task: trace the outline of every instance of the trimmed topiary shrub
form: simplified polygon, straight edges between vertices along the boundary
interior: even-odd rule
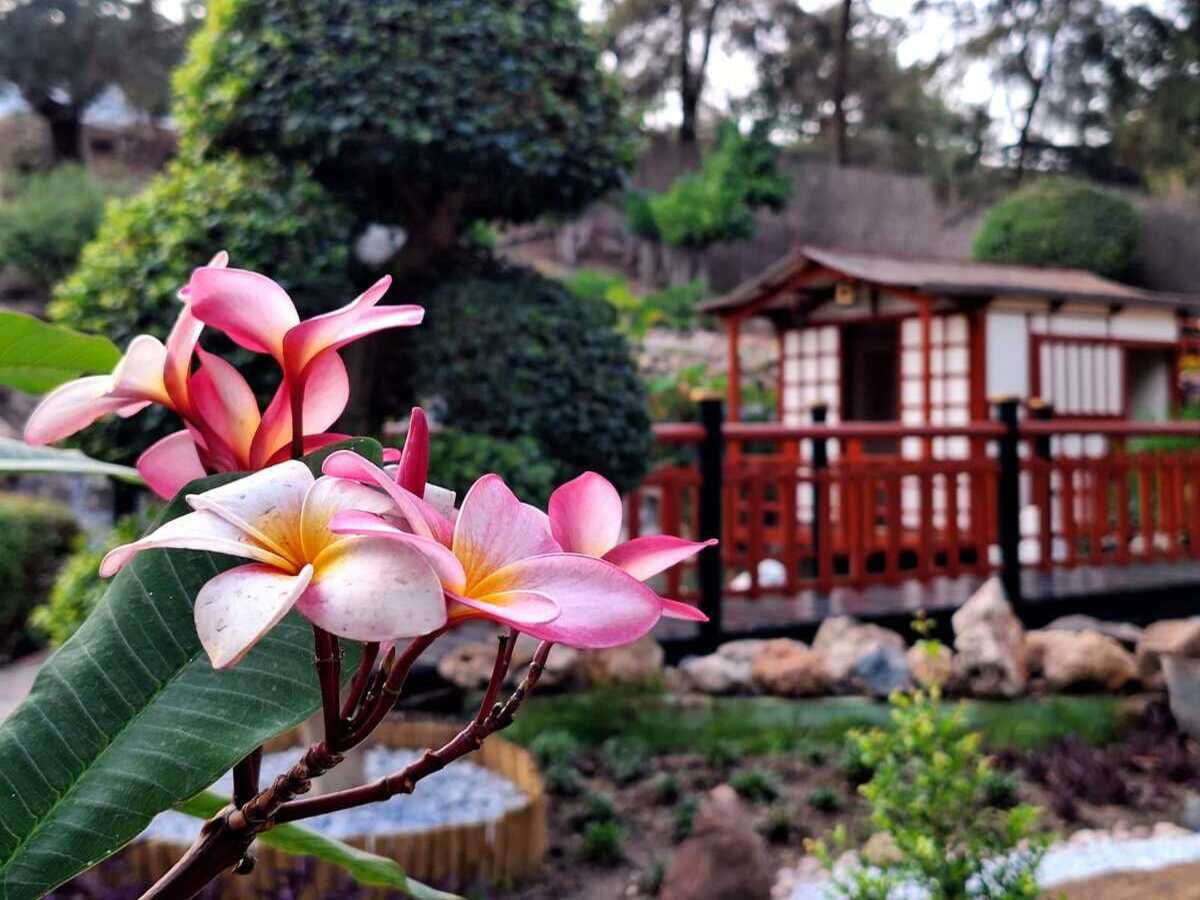
[[[38,635],[45,638],[53,647],[62,644],[80,627],[104,594],[110,582],[98,573],[100,562],[109,550],[137,539],[142,531],[142,523],[135,517],[126,517],[120,521],[104,541],[94,545],[79,541],[75,550],[66,560],[54,581],[47,600],[33,609],[29,617],[29,623]]]
[[[357,293],[347,271],[354,225],[350,215],[301,169],[290,169],[268,159],[246,160],[233,155],[209,162],[177,161],[138,196],[113,204],[95,240],[84,249],[78,269],[56,289],[50,309],[52,319],[86,332],[104,334],[122,347],[140,332],[165,338],[180,309],[176,293],[196,266],[205,264],[216,250],[229,249],[235,266],[267,272],[290,292],[303,317],[334,308],[350,300]],[[131,462],[135,449],[179,427],[170,414],[155,406],[129,420],[107,419],[85,432],[79,443],[91,455],[117,462]],[[206,346],[234,362],[265,403],[277,384],[277,367],[269,357],[238,349],[210,329],[204,339]]]
[[[0,199],[0,268],[11,265],[47,290],[73,269],[85,244],[95,236],[108,198],[114,194],[113,189],[98,182],[81,165],[65,165],[47,172],[17,178],[11,197],[6,200]]]
[[[70,552],[78,530],[74,516],[66,506],[58,502],[12,494],[0,494],[0,532],[4,537],[0,549],[0,660],[19,649],[25,638],[24,628],[30,611],[44,599],[63,557]]]
[[[429,481],[457,492],[460,500],[476,479],[486,473],[499,474],[522,500],[544,508],[555,485],[556,464],[544,455],[537,441],[530,437],[520,437],[509,440],[448,428],[437,431],[431,439]]]
[[[561,481],[591,469],[606,475],[621,491],[633,487],[644,473],[650,445],[650,431],[644,391],[625,339],[614,330],[614,312],[607,304],[579,299],[557,281],[483,257],[467,259],[460,255],[450,277],[413,298],[427,307],[425,324],[402,337],[408,352],[392,352],[385,361],[407,366],[413,395],[445,424],[505,439],[532,437],[555,464],[555,480]],[[402,375],[382,376],[382,383],[399,384]]]
[[[279,0],[211,0],[204,27],[191,44],[188,60],[176,75],[176,115],[187,145],[205,151],[222,147],[313,163],[319,179],[370,217],[402,222],[410,231],[435,229],[434,220],[464,223],[476,218],[526,222],[547,213],[569,214],[620,185],[633,159],[633,132],[621,113],[620,89],[599,64],[599,51],[581,20],[575,0],[372,0],[330,0],[315,5]]]
[[[973,254],[976,260],[995,262],[1082,268],[1110,278],[1129,278],[1134,273],[1140,236],[1140,217],[1131,203],[1119,196],[1072,179],[1048,178],[1017,191],[993,206],[986,215],[974,239]]]

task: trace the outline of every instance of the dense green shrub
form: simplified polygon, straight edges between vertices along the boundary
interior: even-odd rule
[[[146,332],[164,339],[179,311],[176,292],[196,266],[204,264],[219,249],[229,249],[233,265],[267,272],[290,292],[305,317],[346,303],[355,293],[347,271],[353,228],[352,218],[300,169],[289,169],[267,160],[247,161],[230,156],[201,164],[177,160],[139,196],[112,204],[95,240],[85,248],[77,271],[58,287],[50,311],[53,319],[86,332],[104,334],[123,347],[135,335]],[[109,419],[85,433],[81,444],[90,454],[125,463],[157,437],[179,427],[168,413],[154,406],[130,420]],[[209,329],[204,344],[234,361],[264,401],[277,384],[276,366],[268,357],[239,350]]]
[[[76,522],[70,510],[58,502],[11,494],[0,494],[0,535],[4,536],[0,548],[0,659],[15,650],[24,637],[24,627],[30,611],[44,599],[62,559],[71,549],[78,530]]]
[[[778,777],[769,771],[750,769],[735,773],[730,779],[729,783],[741,798],[751,803],[772,803],[782,795],[783,789]]]
[[[127,517],[120,522],[102,542],[95,544],[80,541],[62,566],[52,586],[47,600],[33,609],[28,620],[35,631],[53,646],[59,646],[74,633],[95,607],[108,587],[109,580],[101,577],[98,570],[101,561],[106,553],[115,547],[135,540],[141,534],[140,521],[135,517]]]
[[[624,831],[619,821],[590,821],[583,829],[582,855],[586,860],[604,866],[613,866],[626,859],[623,845]]]
[[[601,756],[606,769],[617,784],[628,784],[644,777],[650,767],[650,753],[645,742],[636,737],[616,736],[605,741],[601,749]]]
[[[696,324],[695,304],[709,293],[707,287],[702,280],[673,285],[639,296],[632,291],[628,283],[622,276],[584,267],[563,281],[571,292],[582,299],[610,304],[616,312],[619,330],[634,341],[641,340],[652,326],[690,332]]]
[[[574,766],[583,750],[579,741],[569,733],[564,731],[547,731],[538,735],[529,745],[529,749],[539,764],[546,768],[558,765]]]
[[[536,440],[527,436],[506,440],[449,428],[436,431],[431,440],[429,478],[431,482],[455,490],[460,499],[479,476],[488,473],[499,474],[522,500],[544,507],[555,485],[556,465],[545,456]]]
[[[68,274],[76,263],[85,244],[93,238],[100,224],[106,201],[115,191],[92,178],[84,167],[77,165],[65,165],[44,173],[33,174],[15,180],[9,198],[0,200],[0,268],[11,265],[47,290]]]
[[[1130,202],[1114,194],[1071,179],[1049,178],[1018,190],[992,207],[986,215],[975,237],[972,255],[980,261],[1083,268],[1111,278],[1129,278],[1135,267],[1140,235],[1140,217]]]
[[[581,21],[575,0],[444,0],[436,3],[425,0],[333,0],[313,5],[284,0],[212,0],[205,23],[176,78],[176,113],[186,144],[206,151],[211,145],[311,162],[321,180],[368,215],[394,222],[408,208],[411,226],[429,226],[423,215],[446,199],[462,223],[476,218],[527,221],[547,213],[572,213],[620,184],[633,156],[632,132],[621,113],[619,89],[599,66],[599,52]]]
[[[716,147],[705,153],[700,170],[679,176],[665,192],[649,197],[649,209],[663,242],[676,247],[705,248],[716,242],[741,240],[753,236],[755,229],[755,211],[760,208],[780,210],[790,195],[791,181],[777,170],[777,152],[761,126],[742,135],[736,126],[727,122],[721,128]]]
[[[447,425],[504,439],[532,436],[556,466],[555,478],[560,481],[590,469],[606,475],[623,491],[635,485],[644,472],[651,439],[644,392],[626,340],[614,330],[614,313],[608,305],[578,299],[559,283],[532,272],[480,257],[469,259],[458,256],[451,276],[413,298],[426,306],[425,324],[400,337],[408,351],[389,354],[391,362],[408,367],[412,395]],[[402,378],[385,374],[379,381],[395,387]],[[401,397],[391,404],[401,408]]]

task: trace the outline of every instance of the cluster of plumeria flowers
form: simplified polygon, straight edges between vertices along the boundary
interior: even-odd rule
[[[211,577],[195,597],[194,616],[199,640],[215,669],[234,666],[293,608],[313,624],[316,668],[322,696],[326,737],[265,791],[258,791],[258,750],[235,767],[235,803],[207,824],[200,840],[147,896],[189,896],[216,874],[241,860],[257,833],[276,824],[377,800],[411,789],[417,780],[478,746],[484,737],[507,724],[536,680],[554,643],[592,650],[630,643],[649,632],[663,616],[703,621],[705,616],[688,604],[661,597],[644,582],[711,545],[659,534],[622,542],[623,503],[615,487],[599,474],[587,472],[554,490],[546,512],[523,502],[494,473],[481,476],[456,506],[455,493],[427,482],[431,437],[424,412],[414,408],[402,451],[385,450],[381,467],[351,450],[333,450],[316,477],[300,457],[349,437],[328,431],[349,402],[349,382],[339,349],[381,329],[419,325],[424,310],[412,305],[378,306],[391,281],[383,278],[342,309],[302,321],[285,289],[264,275],[230,267],[221,252],[180,290],[181,312],[165,344],[145,334],[134,339],[111,375],[79,378],[47,394],[27,423],[25,440],[38,445],[64,439],[111,413],[128,417],[155,403],[176,412],[186,427],[154,444],[139,457],[138,469],[153,492],[171,498],[191,481],[220,471],[251,474],[185,498],[191,510],[104,557],[100,574],[113,575],[146,549],[183,549],[219,553],[248,561]],[[478,713],[455,739],[399,772],[371,784],[301,801],[310,780],[340,762],[340,754],[361,742],[388,713],[413,662],[441,633],[476,618],[504,625],[492,676]],[[233,366],[199,346],[204,327],[216,328],[244,349],[273,356],[281,370],[280,386],[263,413],[249,385]],[[506,703],[497,702],[519,632],[541,641],[523,680]],[[363,642],[360,664],[343,699],[338,639]]]

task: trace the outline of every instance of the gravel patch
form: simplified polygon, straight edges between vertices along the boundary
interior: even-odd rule
[[[467,760],[459,760],[423,779],[412,795],[398,795],[386,801],[304,820],[301,824],[328,836],[341,839],[357,835],[417,832],[444,825],[459,825],[492,821],[525,803],[526,795],[515,784],[497,773]],[[142,838],[189,843],[199,834],[201,820],[173,811],[158,814],[143,833]],[[423,751],[374,747],[363,754],[366,779],[373,780],[403,768],[420,757]],[[260,782],[265,785],[292,766],[303,750],[297,749],[263,755]],[[211,788],[226,797],[232,792],[232,774],[228,773]]]
[[[1200,861],[1200,833],[1185,833],[1182,829],[1163,823],[1157,828],[1154,836],[1137,838],[1117,837],[1101,833],[1092,833],[1083,840],[1073,839],[1053,846],[1045,856],[1038,870],[1038,883],[1045,888],[1054,888],[1071,882],[1118,872],[1137,871],[1152,871],[1183,863]],[[828,890],[828,878],[807,858],[794,872],[790,893],[781,894],[791,900],[827,900],[835,895]],[[905,899],[923,897],[925,892],[914,889],[903,891]]]

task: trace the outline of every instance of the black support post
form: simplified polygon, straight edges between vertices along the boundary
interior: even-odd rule
[[[1021,603],[1021,571],[1019,555],[1020,533],[1020,477],[1018,421],[1018,399],[1010,397],[994,398],[997,419],[1005,429],[998,442],[997,530],[1001,560],[1001,580],[1010,603],[1018,610]]]
[[[698,509],[699,539],[722,539],[722,517],[724,442],[723,428],[724,414],[722,400],[714,398],[706,398],[699,401],[700,423],[705,431],[705,437],[699,447],[698,462],[700,481]],[[724,577],[721,546],[714,546],[702,550],[697,561],[700,593],[700,608],[708,617],[709,621],[701,626],[701,640],[712,648],[720,643],[722,635],[722,594]]]
[[[811,484],[811,498],[812,520],[811,536],[814,565],[819,571],[821,555],[822,528],[821,527],[822,517],[827,512],[823,507],[823,491],[818,480],[814,479]],[[812,438],[811,463],[814,473],[828,469],[828,451],[827,440],[824,436]],[[810,407],[812,425],[826,425],[829,405],[818,403]]]

